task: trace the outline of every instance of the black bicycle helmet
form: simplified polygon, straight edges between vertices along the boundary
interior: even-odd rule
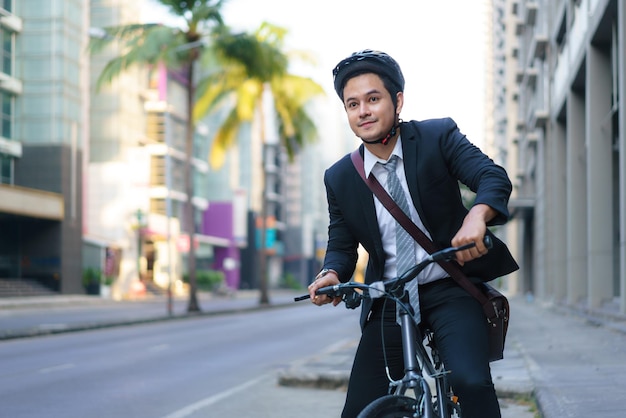
[[[340,99],[343,99],[343,89],[346,83],[353,75],[371,72],[388,78],[398,91],[404,91],[404,87],[405,81],[399,65],[392,57],[383,52],[367,49],[355,53],[339,62],[333,71],[334,83],[334,87]]]

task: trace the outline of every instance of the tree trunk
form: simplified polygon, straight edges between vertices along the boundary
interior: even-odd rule
[[[268,288],[267,247],[266,243],[267,237],[267,227],[268,207],[267,196],[268,192],[267,187],[267,161],[266,139],[265,116],[265,110],[263,104],[263,100],[260,100],[258,104],[260,124],[260,134],[262,145],[262,179],[261,218],[261,240],[259,252],[260,287],[260,296],[259,303],[262,305],[267,305],[270,303],[269,299]]]
[[[185,191],[187,196],[187,200],[185,204],[185,217],[186,229],[189,239],[188,266],[189,288],[189,295],[188,312],[198,312],[201,310],[198,302],[197,293],[196,259],[195,238],[195,213],[192,200],[194,193],[194,184],[193,180],[194,174],[193,166],[194,150],[194,133],[193,108],[195,91],[193,78],[194,72],[194,63],[192,59],[187,69],[187,79],[188,83],[187,96],[186,146],[185,175]]]
[[[263,173],[264,183],[263,188],[261,218],[262,216],[261,231],[261,243],[259,253],[260,287],[260,298],[259,303],[262,305],[266,305],[270,304],[268,291],[267,254],[267,248],[266,244],[267,236],[267,190],[266,183],[265,160],[265,148],[263,151],[264,156],[263,159]]]

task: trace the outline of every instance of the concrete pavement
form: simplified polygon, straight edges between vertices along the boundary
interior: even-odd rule
[[[492,363],[492,374],[501,401],[503,418],[566,417],[588,417],[615,418],[624,416],[626,377],[626,317],[618,315],[593,316],[554,305],[514,297],[510,300],[512,314],[504,360]],[[275,418],[305,418],[337,416],[343,403],[344,391],[357,341],[343,341],[314,356],[295,362],[276,375],[265,376],[251,388],[241,388],[248,396],[258,398],[259,409],[252,414],[236,410],[243,406],[235,402],[222,406],[219,416],[249,416]],[[173,317],[167,316],[165,298],[157,297],[135,301],[116,302],[88,296],[54,296],[43,298],[0,298],[0,339],[18,338],[143,322],[186,318],[185,300],[174,299]],[[246,310],[276,308],[293,303],[293,296],[302,292],[272,290],[270,306],[259,306],[258,292],[242,291],[231,297],[200,296],[202,315],[213,315]],[[541,415],[536,414],[528,400],[535,397]],[[46,324],[40,323],[42,310],[46,313]]]

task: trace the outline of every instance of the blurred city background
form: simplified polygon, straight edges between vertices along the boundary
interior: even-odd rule
[[[1,0],[0,5],[0,296],[90,293],[121,300],[158,292],[190,296],[190,310],[200,309],[192,295],[200,288],[232,292],[242,289],[259,289],[261,302],[267,302],[274,287],[306,287],[323,260],[328,216],[322,177],[325,168],[360,144],[348,128],[343,109],[332,88],[331,70],[335,63],[357,49],[383,49],[398,60],[407,78],[407,104],[401,116],[405,119],[452,116],[469,139],[507,170],[515,186],[510,202],[512,222],[494,231],[507,242],[522,268],[497,283],[507,292],[607,314],[626,315],[626,132],[626,113],[619,100],[626,95],[626,5],[618,0],[502,0],[418,2],[411,6],[401,0],[349,2],[321,1],[312,3],[240,0],[202,2],[220,17],[201,9],[179,14],[154,0]]]

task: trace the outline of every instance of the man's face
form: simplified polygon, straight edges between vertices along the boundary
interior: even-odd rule
[[[387,135],[391,129],[402,107],[403,101],[403,94],[398,92],[398,102],[397,109],[395,109],[390,94],[386,89],[381,78],[373,73],[366,73],[349,79],[344,88],[344,104],[351,129],[360,138],[367,141],[378,139]]]

